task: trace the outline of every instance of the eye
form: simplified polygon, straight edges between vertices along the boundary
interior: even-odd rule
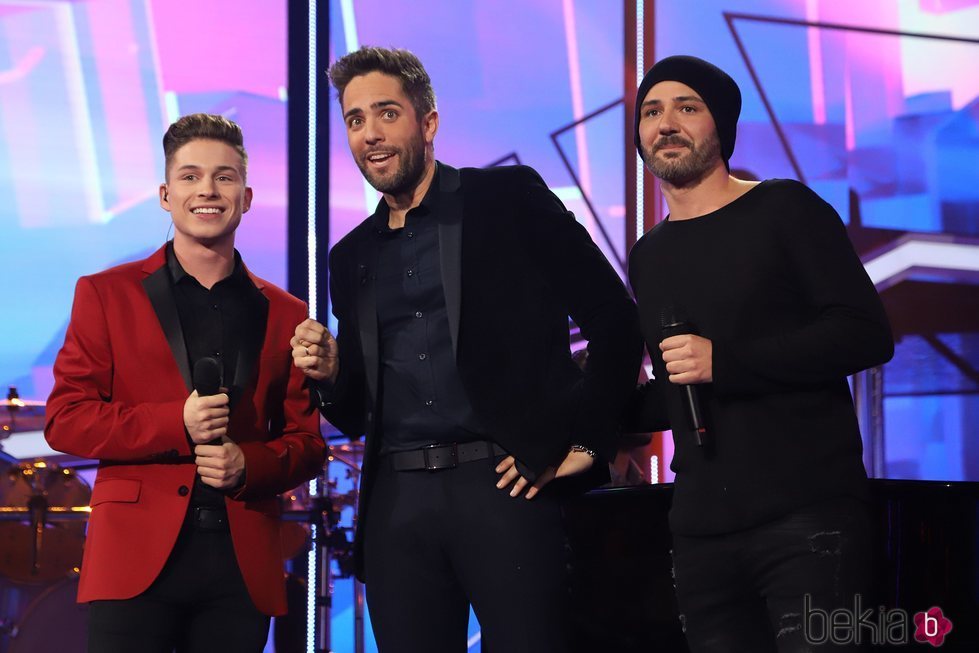
[[[383,112],[382,116],[388,120],[395,120],[398,116],[398,112],[392,109],[388,109]]]
[[[186,174],[182,176],[181,175],[181,180],[188,181],[194,181],[198,179],[197,175],[193,174]]]
[[[348,129],[353,129],[359,127],[363,124],[363,119],[359,117],[351,117],[347,122]]]
[[[232,177],[231,177],[227,175],[220,175],[217,179],[220,181],[233,181]]]
[[[685,113],[695,113],[697,112],[697,108],[695,106],[689,105],[683,105],[680,110]]]
[[[654,108],[650,108],[645,111],[644,116],[649,117],[653,117],[658,115],[662,112],[658,109]]]

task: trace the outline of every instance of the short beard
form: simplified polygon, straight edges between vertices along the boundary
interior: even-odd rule
[[[399,166],[393,175],[387,178],[375,175],[370,171],[366,161],[366,154],[363,160],[358,160],[357,164],[364,176],[374,189],[382,193],[392,195],[399,195],[414,190],[424,174],[425,168],[425,147],[423,142],[420,138],[410,142],[403,148],[394,148],[399,158]]]
[[[694,186],[702,180],[715,168],[717,160],[720,159],[720,145],[716,132],[697,146],[677,135],[661,137],[652,147],[643,147],[643,158],[648,169],[652,174],[664,182],[676,187],[685,187]],[[674,158],[656,158],[656,153],[662,146],[678,144],[688,147],[690,151],[688,155]]]

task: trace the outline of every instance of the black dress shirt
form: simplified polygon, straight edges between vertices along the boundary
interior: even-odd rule
[[[182,268],[170,243],[167,248],[167,264],[173,286],[175,300],[192,370],[197,361],[207,356],[218,360],[222,371],[221,386],[229,389],[233,406],[236,399],[231,383],[235,376],[238,354],[244,343],[253,342],[257,332],[263,328],[261,313],[249,299],[251,282],[236,250],[233,272],[208,290]],[[224,507],[224,493],[203,483],[198,475],[191,499],[192,506]]]
[[[375,278],[380,346],[381,381],[382,452],[410,450],[434,443],[462,442],[480,439],[480,428],[458,372],[453,351],[441,273],[439,250],[439,209],[439,180],[437,171],[429,190],[420,205],[407,212],[404,228],[392,229],[388,226],[389,210],[383,199],[374,217],[375,234],[378,239],[378,264]]]

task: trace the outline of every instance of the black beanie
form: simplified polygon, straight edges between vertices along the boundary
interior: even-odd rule
[[[715,123],[719,139],[722,159],[727,163],[734,151],[738,120],[741,108],[741,94],[737,83],[726,73],[711,63],[695,57],[681,55],[668,57],[659,61],[647,72],[638,89],[635,107],[635,143],[641,158],[643,153],[639,135],[639,125],[641,117],[641,105],[650,89],[656,84],[663,81],[673,81],[683,83],[698,93],[705,103]]]

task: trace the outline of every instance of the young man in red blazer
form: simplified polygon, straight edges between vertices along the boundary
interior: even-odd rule
[[[292,366],[288,341],[296,322],[306,318],[305,303],[248,272],[234,246],[235,232],[253,197],[246,183],[247,157],[240,128],[223,117],[196,113],[173,123],[163,138],[167,179],[160,187],[160,205],[173,216],[174,239],[145,260],[125,264],[79,280],[64,346],[58,354],[45,434],[53,449],[99,460],[78,600],[91,603],[89,651],[161,652],[182,651],[261,651],[266,641],[270,616],[286,613],[277,496],[317,474],[325,459],[325,448],[302,372]]]

